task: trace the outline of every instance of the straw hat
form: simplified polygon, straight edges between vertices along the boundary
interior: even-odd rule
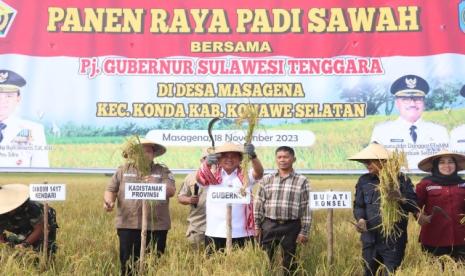
[[[154,153],[155,156],[159,156],[163,155],[166,151],[166,149],[163,145],[159,144],[156,143],[148,139],[144,138],[140,138],[140,143],[143,145],[151,145],[153,149]]]
[[[166,149],[163,145],[159,144],[156,143],[151,140],[144,138],[139,138],[140,144],[143,145],[151,145],[153,149],[154,155],[156,157],[163,155],[166,151]],[[125,152],[123,152],[122,155],[124,158],[128,158],[128,154]]]
[[[457,171],[465,170],[465,155],[460,154],[451,152],[446,150],[443,150],[438,153],[428,157],[420,161],[418,165],[418,168],[426,172],[431,172],[433,167],[433,161],[438,158],[443,157],[453,157],[457,163]]]
[[[373,142],[359,152],[347,159],[350,160],[361,162],[365,160],[384,160],[389,159],[390,155],[388,150],[387,150],[380,144],[376,142]]]
[[[215,148],[215,153],[233,152],[237,152],[241,154],[245,153],[244,152],[244,148],[243,145],[231,143],[226,143],[220,146],[216,147]]]
[[[22,184],[8,184],[0,186],[0,215],[7,213],[17,208],[23,204],[29,197],[29,186]]]

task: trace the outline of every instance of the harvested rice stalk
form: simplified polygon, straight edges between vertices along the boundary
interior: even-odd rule
[[[400,230],[396,225],[405,215],[402,211],[398,199],[392,198],[392,194],[400,191],[400,185],[399,181],[400,171],[403,168],[407,168],[407,162],[406,155],[403,151],[401,152],[396,150],[391,154],[391,158],[387,159],[379,173],[380,183],[378,188],[380,193],[380,213],[382,222],[381,223],[381,231],[386,238],[398,238],[401,234]]]
[[[236,120],[236,124],[240,126],[245,122],[247,122],[247,128],[245,136],[245,143],[251,143],[255,127],[258,125],[258,114],[257,109],[250,103],[246,105],[246,106],[239,115],[239,116]],[[248,174],[250,157],[245,154],[242,161],[240,166],[244,176],[244,182],[241,189],[241,194],[245,197],[246,190],[249,184],[249,179]]]
[[[122,147],[123,156],[126,160],[127,165],[134,167],[137,171],[139,177],[148,176],[151,172],[151,162],[148,162],[145,156],[143,147],[138,136],[137,135],[127,138]]]

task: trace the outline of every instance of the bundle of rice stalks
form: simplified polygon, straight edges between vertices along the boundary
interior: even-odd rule
[[[236,125],[241,126],[245,121],[247,124],[247,129],[245,133],[245,143],[251,143],[253,135],[255,129],[258,124],[258,111],[253,105],[249,103],[245,107],[239,115],[239,116],[236,120]],[[245,191],[249,184],[248,181],[248,174],[250,157],[245,153],[240,166],[244,176],[244,181],[243,185],[241,189],[241,194],[245,195]]]
[[[137,135],[127,138],[122,147],[122,152],[123,156],[126,160],[127,167],[134,167],[137,171],[139,177],[148,176],[151,172],[151,163],[145,156],[143,147],[138,136]]]
[[[406,153],[396,150],[391,154],[391,158],[387,159],[379,173],[380,183],[378,188],[380,193],[380,213],[382,222],[381,223],[381,231],[386,238],[397,238],[402,234],[400,229],[395,225],[406,215],[403,213],[399,203],[399,199],[392,196],[394,194],[400,195],[400,181],[399,183],[400,172],[402,168],[408,168],[407,165]]]

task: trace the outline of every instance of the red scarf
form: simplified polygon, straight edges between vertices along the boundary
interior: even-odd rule
[[[222,183],[222,178],[221,174],[222,170],[222,167],[218,166],[215,174],[212,173],[209,166],[208,167],[207,161],[203,161],[201,166],[197,173],[197,177],[200,183],[205,186],[213,185],[217,185]],[[246,205],[245,212],[246,226],[246,230],[249,235],[254,235],[255,231],[254,219],[253,212],[253,205],[252,194],[250,203]],[[244,183],[244,176],[240,167],[237,170],[237,176],[242,184]]]

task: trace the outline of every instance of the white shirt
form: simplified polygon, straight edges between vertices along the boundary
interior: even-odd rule
[[[3,138],[0,144],[0,167],[49,167],[48,150],[43,126],[37,123],[30,121],[17,118],[9,118],[2,122],[6,124],[6,128],[2,131]]]
[[[455,152],[462,153],[460,154],[465,154],[465,124],[464,124],[453,129],[450,133],[450,140],[449,147],[450,151]]]
[[[211,202],[207,197],[206,206],[206,230],[205,235],[207,236],[221,238],[226,238],[226,222],[227,204],[223,203]],[[246,219],[245,215],[246,209],[246,205],[242,204],[232,204],[232,238],[238,238],[251,236],[254,233],[248,233],[246,229]],[[214,186],[219,187],[226,187],[230,186],[239,188],[243,186],[237,175],[237,169],[228,175],[223,169],[221,173],[222,179],[222,183]],[[252,173],[252,168],[249,172],[249,188],[250,192],[255,182]],[[204,192],[207,193],[210,186],[206,186]]]
[[[409,167],[411,169],[417,169],[419,161],[444,149],[448,148],[449,139],[447,129],[440,125],[431,122],[427,122],[420,119],[413,124],[399,117],[397,120],[385,122],[376,125],[372,133],[371,142],[375,141],[384,145],[387,149],[392,150],[397,149],[402,150],[406,153]],[[415,143],[410,134],[410,128],[412,125],[416,126],[417,139]]]

